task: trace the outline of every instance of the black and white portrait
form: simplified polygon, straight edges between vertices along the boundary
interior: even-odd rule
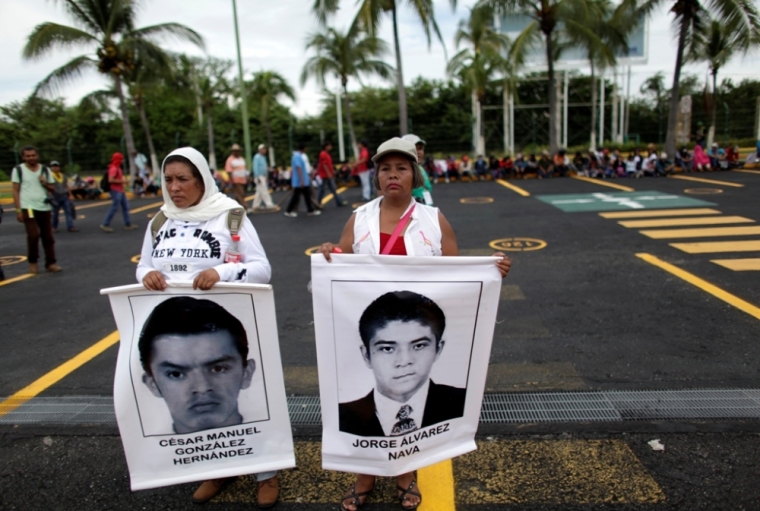
[[[375,297],[359,310],[354,325],[336,325],[337,341],[340,345],[338,367],[339,401],[339,428],[342,432],[365,437],[388,437],[401,435],[460,417],[464,414],[467,382],[474,334],[474,320],[480,289],[478,283],[456,283],[461,289],[458,300],[454,300],[450,291],[444,292],[443,285],[434,283],[381,283],[380,288],[396,288]],[[342,292],[356,283],[334,283]],[[349,292],[354,304],[362,302],[354,293]],[[337,298],[341,293],[336,291],[333,296]],[[369,299],[364,292],[364,303]]]
[[[253,317],[252,305],[247,295],[215,295],[214,300],[190,296],[177,296],[169,297],[146,311],[139,297],[130,298],[135,312],[148,313],[141,327],[135,328],[139,336],[133,345],[132,368],[133,384],[144,435],[181,434],[231,426],[267,419],[266,394],[259,364],[260,357],[258,340],[251,321]],[[248,329],[240,318],[248,318]],[[238,315],[232,313],[236,308]]]

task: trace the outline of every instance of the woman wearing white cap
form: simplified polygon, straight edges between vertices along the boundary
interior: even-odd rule
[[[423,179],[417,163],[417,151],[413,142],[394,137],[381,145],[373,158],[376,170],[373,183],[381,196],[357,209],[346,224],[338,244],[326,243],[321,245],[320,250],[329,262],[331,253],[346,253],[427,256],[458,256],[456,237],[450,224],[437,208],[417,203],[412,196],[412,189],[422,186]],[[364,504],[374,486],[375,476],[358,473],[356,481],[348,493],[342,499],[341,506],[344,511],[355,511]],[[416,475],[412,472],[397,476],[398,498],[403,509],[416,509],[422,501],[422,496],[416,484]],[[496,264],[503,277],[509,272],[511,261],[503,254],[497,253],[501,258]]]
[[[192,148],[186,147],[175,150],[167,156],[162,165],[162,185],[164,205],[146,230],[140,260],[136,273],[137,280],[150,290],[163,291],[167,286],[167,280],[192,280],[194,289],[209,290],[219,281],[268,284],[271,276],[271,268],[256,231],[238,203],[219,192],[203,154]],[[277,501],[279,490],[276,472],[256,474],[258,485],[258,502],[260,507],[272,507]],[[193,501],[199,503],[208,501],[219,492],[231,478],[204,481],[193,495]],[[225,262],[227,254],[235,255],[233,261]],[[234,241],[231,229],[237,231]],[[201,230],[204,236],[194,236]]]

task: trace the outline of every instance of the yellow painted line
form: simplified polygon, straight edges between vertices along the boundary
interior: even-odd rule
[[[134,209],[130,210],[131,215],[132,214],[137,213],[151,209],[165,205],[163,201],[159,201],[161,202],[157,202],[144,206]]]
[[[667,176],[673,179],[678,179],[711,184],[713,185],[735,187],[744,187],[743,184],[734,183],[723,181],[694,177],[690,176],[672,175]]]
[[[755,221],[748,218],[736,216],[723,216],[719,217],[680,218],[649,220],[643,220],[621,221],[617,223],[627,228],[639,228],[662,227],[700,225],[730,224],[735,223],[754,223]]]
[[[754,174],[760,174],[760,171],[755,170],[743,169],[733,169],[733,172],[749,173]]]
[[[419,492],[423,495],[423,499],[418,509],[421,511],[455,511],[456,507],[455,502],[453,469],[451,460],[447,460],[419,470],[417,475],[419,487]]]
[[[760,271],[760,258],[748,258],[744,259],[735,259],[713,260],[710,261],[717,264],[734,271]]]
[[[22,405],[62,379],[112,346],[119,341],[119,336],[118,331],[115,331],[69,360],[54,369],[0,403],[0,417],[4,416]]]
[[[609,212],[603,213],[599,213],[600,216],[606,219],[635,218],[660,217],[683,216],[692,216],[714,214],[720,214],[720,211],[708,208],[694,208],[690,209],[671,209],[635,211]]]
[[[321,205],[323,206],[333,199],[333,194],[329,194],[322,198]],[[348,188],[346,187],[341,187],[335,191],[339,194],[343,192]]]
[[[506,181],[501,179],[497,179],[496,182],[505,187],[521,195],[522,196],[526,197],[530,196],[530,193],[522,188],[521,188]]]
[[[734,252],[749,252],[760,251],[760,240],[748,240],[744,241],[732,241],[710,242],[684,243],[672,243],[670,246],[690,254],[709,253]]]
[[[0,283],[0,287],[16,282],[35,276],[31,273],[27,273],[29,274],[24,274],[16,277],[4,280]]]
[[[574,179],[583,181],[620,190],[628,192],[632,192],[636,191],[635,189],[625,186],[611,183],[601,180],[579,176],[571,175],[570,177]]]
[[[699,288],[721,300],[760,320],[760,308],[696,276],[690,273],[647,253],[638,253],[636,256],[647,262],[664,270]]]
[[[74,203],[75,208],[77,211],[106,205],[111,205],[113,201],[107,200],[109,201],[100,201],[96,203],[82,205],[78,205],[78,203]]]
[[[740,227],[723,227],[711,228],[648,230],[640,231],[641,234],[653,239],[664,239],[685,238],[708,237],[733,236],[756,235],[760,234],[760,226],[742,226]]]

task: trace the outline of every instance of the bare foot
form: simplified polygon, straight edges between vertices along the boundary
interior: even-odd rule
[[[346,493],[341,502],[341,507],[347,511],[357,511],[359,507],[363,506],[372,490],[374,489],[375,477],[370,475],[357,474],[357,479],[350,491]]]
[[[420,490],[416,483],[416,474],[413,472],[408,473],[397,476],[397,484],[398,488],[397,493],[398,497],[401,501],[401,506],[406,509],[416,509],[422,501]]]

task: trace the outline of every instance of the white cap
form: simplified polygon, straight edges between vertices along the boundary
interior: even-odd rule
[[[426,145],[426,142],[422,139],[416,135],[412,134],[408,134],[401,137],[402,139],[410,142],[415,145],[419,144]]]
[[[661,155],[661,159],[667,159],[668,156],[666,152],[662,152]]]
[[[266,147],[266,145],[265,144],[261,144],[258,146],[258,150],[265,149]]]
[[[385,155],[393,153],[398,153],[409,158],[415,162],[417,161],[417,151],[414,143],[409,140],[402,138],[395,137],[379,145],[377,152],[371,160],[376,163]]]

